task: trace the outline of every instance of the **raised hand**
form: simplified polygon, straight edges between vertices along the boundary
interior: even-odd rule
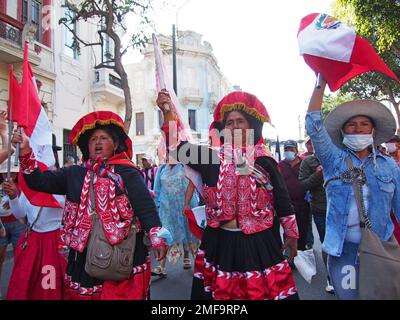
[[[169,93],[166,89],[162,89],[158,94],[157,101],[156,100],[157,105],[161,110],[164,114],[165,113],[171,110],[170,107],[172,103]]]
[[[24,134],[23,129],[22,128],[20,133],[17,129],[15,129],[12,138],[12,142],[13,146],[16,146],[17,143],[19,143],[20,153],[21,157],[22,156],[30,152],[29,138]]]
[[[4,111],[0,111],[0,134],[6,134],[7,132],[7,112],[3,110]]]
[[[10,179],[11,180],[6,179],[3,183],[2,186],[3,192],[9,196],[11,198],[9,199],[14,199],[18,196],[18,192],[15,183]]]

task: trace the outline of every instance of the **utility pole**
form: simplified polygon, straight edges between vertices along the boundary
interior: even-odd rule
[[[173,63],[173,88],[175,92],[176,96],[178,96],[177,87],[177,75],[176,56],[176,35],[175,24],[173,24],[172,29],[172,45]]]
[[[173,23],[172,30],[172,45],[173,65],[173,88],[175,92],[175,93],[178,97],[177,82],[177,68],[176,55],[177,51],[176,44],[177,31],[178,23],[178,15],[180,10],[191,0],[188,0],[184,3],[177,9],[176,14],[175,21],[176,19],[176,27]]]

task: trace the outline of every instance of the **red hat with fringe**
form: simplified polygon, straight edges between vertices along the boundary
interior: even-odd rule
[[[253,117],[263,123],[266,122],[271,122],[269,115],[265,107],[261,101],[254,95],[241,91],[234,91],[225,96],[217,105],[214,111],[214,121],[217,122],[222,123],[224,119],[226,113],[232,111],[240,110]]]
[[[119,142],[122,147],[123,152],[126,152],[127,156],[131,159],[133,154],[132,142],[127,133],[127,129],[122,119],[118,115],[113,112],[109,111],[97,111],[88,114],[81,118],[75,125],[72,129],[69,138],[69,142],[74,145],[78,145],[82,152],[84,160],[87,160],[89,155],[88,152],[88,144],[89,132],[95,129],[100,126],[110,126],[117,134],[119,138]]]

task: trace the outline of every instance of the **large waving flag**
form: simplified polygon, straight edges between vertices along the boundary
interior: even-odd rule
[[[358,36],[351,28],[334,18],[326,14],[314,13],[304,17],[301,21],[298,33],[298,40],[300,51],[300,55],[303,55],[305,62],[316,72],[321,74],[327,82],[332,92],[336,91],[345,83],[351,79],[363,73],[370,71],[377,71],[383,73],[397,81],[399,80],[394,73],[390,70],[368,42],[364,39]]]
[[[189,126],[188,122],[183,115],[183,112],[179,102],[179,100],[168,77],[164,61],[162,52],[160,48],[158,40],[155,34],[153,33],[152,38],[154,50],[155,62],[155,74],[157,90],[159,92],[163,89],[167,89],[171,98],[173,106],[170,106],[176,114],[178,118],[177,124],[178,136],[181,141],[191,141],[192,139],[190,126]],[[193,183],[196,189],[203,198],[204,194],[202,180],[200,174],[189,167],[185,165],[185,174],[188,179]],[[163,160],[166,156],[165,149],[161,146],[159,146],[160,155]]]
[[[171,98],[173,105],[169,107],[171,107],[178,117],[178,129],[179,137],[184,141],[191,141],[191,130],[187,120],[183,115],[183,112],[170,80],[169,79],[167,74],[167,70],[165,65],[162,52],[160,48],[158,40],[155,34],[153,34],[152,37],[154,49],[155,60],[156,84],[158,93],[163,89],[167,89]]]
[[[7,112],[8,118],[9,119],[13,121],[16,121],[15,113],[11,114],[12,119],[10,119],[10,111],[15,110],[15,108],[18,108],[19,104],[21,89],[21,87],[13,72],[13,69],[11,65],[9,68],[9,98],[7,106],[8,106]]]
[[[44,171],[55,164],[55,160],[52,148],[52,131],[46,114],[40,102],[36,85],[36,81],[28,61],[28,44],[26,41],[24,50],[23,73],[21,86],[17,87],[14,81],[15,79],[10,72],[10,83],[14,82],[13,90],[10,94],[10,101],[12,101],[12,120],[17,122],[19,127],[23,127],[25,134],[29,137],[31,148],[39,165],[40,170]],[[21,172],[19,174],[19,184],[22,191],[28,199],[30,203],[36,206],[41,206],[58,208],[62,207],[53,195],[35,191],[29,188],[26,183]]]

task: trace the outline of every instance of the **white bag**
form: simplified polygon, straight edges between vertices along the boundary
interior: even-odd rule
[[[313,276],[316,274],[316,260],[314,254],[313,249],[308,249],[310,250],[303,250],[305,251],[299,250],[297,251],[297,255],[294,259],[294,263],[301,276],[310,284]]]

